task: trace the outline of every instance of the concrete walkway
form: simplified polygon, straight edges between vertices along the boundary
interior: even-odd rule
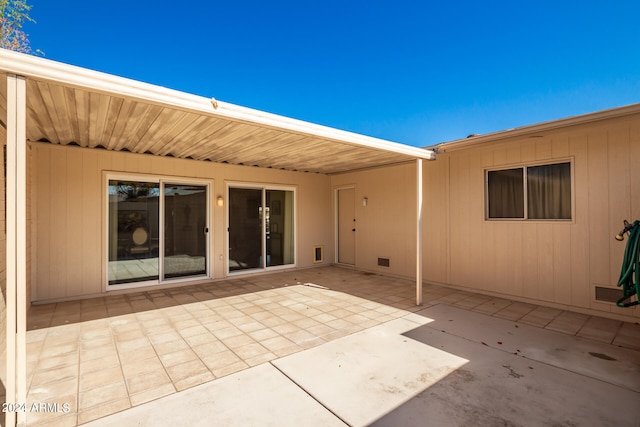
[[[557,332],[442,304],[438,304],[303,351],[297,352],[91,422],[86,426],[149,426],[164,425],[187,426],[298,426],[369,425],[392,426],[596,426],[635,427],[640,425],[640,351]]]

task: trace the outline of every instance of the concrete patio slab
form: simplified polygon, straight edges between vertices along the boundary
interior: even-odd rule
[[[509,353],[578,373],[635,391],[640,393],[640,352],[634,350],[583,338],[497,318],[448,306],[437,305],[415,313],[415,316],[423,316],[434,320],[428,323],[428,327]]]
[[[465,426],[488,425],[523,426],[536,425],[591,426],[637,426],[640,419],[640,394],[631,387],[633,377],[627,379],[624,371],[606,376],[608,370],[593,364],[597,369],[594,375],[579,373],[567,368],[585,359],[581,349],[590,348],[621,357],[615,346],[593,343],[597,349],[565,335],[564,358],[544,357],[544,353],[534,353],[533,348],[560,348],[558,333],[537,328],[514,327],[512,322],[445,306],[436,306],[304,352],[271,362],[312,396],[350,425],[421,426]],[[535,333],[535,346],[528,347],[526,353],[536,356],[537,360],[522,355],[514,348],[492,348],[484,340],[510,336],[508,329],[522,329],[521,338],[526,338],[528,333]],[[637,355],[632,351],[614,369],[624,369],[634,365]],[[460,324],[460,331],[451,332],[452,324]],[[605,375],[609,383],[594,377]],[[486,322],[484,317],[491,319],[491,326]],[[596,357],[600,364],[607,361]]]
[[[316,348],[271,362],[290,378],[349,425],[367,425],[466,364],[468,360],[406,337],[401,334],[419,327],[423,322],[419,323],[405,318],[396,320],[335,341]]]
[[[267,363],[237,373],[127,410],[86,424],[87,427],[135,426],[209,426],[213,425],[226,426],[308,426],[312,425],[333,426],[345,426],[342,422],[288,379],[272,365]]]
[[[541,426],[634,427],[640,425],[640,393],[578,373],[497,349],[434,328],[432,323],[407,332],[405,336],[463,358],[469,359],[468,363],[398,407],[386,414],[370,425],[377,426],[428,426],[447,427],[470,426]],[[555,337],[547,340],[539,336],[540,343],[553,345]]]

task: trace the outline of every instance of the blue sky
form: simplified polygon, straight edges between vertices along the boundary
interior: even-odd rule
[[[42,50],[47,58],[282,115],[420,147],[462,138],[472,133],[481,134],[640,102],[640,1],[449,1],[445,2],[396,0],[218,1],[113,0],[108,2],[31,0],[31,15],[38,23],[25,26],[33,48]]]

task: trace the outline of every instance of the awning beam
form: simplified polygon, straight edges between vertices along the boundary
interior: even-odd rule
[[[423,303],[422,283],[423,275],[423,262],[422,258],[423,246],[423,234],[422,230],[423,214],[423,162],[421,158],[416,158],[416,175],[417,193],[416,197],[417,203],[416,243],[416,305],[421,306]]]

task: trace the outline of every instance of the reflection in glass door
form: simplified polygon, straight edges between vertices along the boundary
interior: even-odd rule
[[[207,201],[206,186],[175,184],[164,183],[164,260],[163,270],[165,279],[187,276],[206,274],[206,239],[208,231],[207,224]]]
[[[109,248],[108,265],[109,285],[114,284],[158,280],[159,276],[158,260],[159,250],[159,212],[160,184],[156,182],[139,182],[119,180],[110,180],[108,189],[109,199]]]
[[[151,182],[125,180],[108,180],[108,285],[141,282],[160,282],[175,278],[207,275],[208,236],[208,185],[165,182],[161,180]]]
[[[267,251],[267,266],[274,266],[292,264],[294,263],[293,200],[293,191],[275,190],[266,190],[266,209],[265,207],[266,219],[265,223],[266,229]]]
[[[289,190],[280,190],[260,188],[235,188],[231,187],[229,193],[229,271],[267,268],[294,264],[295,247],[294,242],[294,192]]]
[[[262,190],[246,188],[229,188],[229,271],[249,269],[262,268]]]

